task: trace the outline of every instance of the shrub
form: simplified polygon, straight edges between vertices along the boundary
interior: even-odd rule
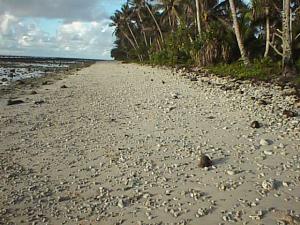
[[[240,62],[236,62],[231,64],[219,64],[215,66],[211,66],[207,68],[214,73],[218,75],[225,76],[231,76],[240,79],[248,79],[269,80],[279,75],[280,75],[281,71],[280,64],[275,62],[273,62],[269,59],[265,59],[261,60],[255,60],[251,65],[247,66]]]

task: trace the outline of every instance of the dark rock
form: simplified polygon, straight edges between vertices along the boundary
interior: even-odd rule
[[[116,122],[116,119],[115,118],[111,118],[110,117],[109,122]]]
[[[33,90],[29,93],[32,95],[34,95],[38,93],[34,90]]]
[[[1,81],[3,82],[7,82],[9,80],[6,78],[2,78]]]
[[[165,81],[162,81],[162,84],[165,84]]]
[[[203,154],[201,154],[199,163],[198,164],[199,167],[201,168],[208,167],[212,166],[212,162],[210,158],[207,156]]]
[[[10,105],[15,105],[24,103],[24,101],[22,100],[15,99],[17,100],[15,100],[9,99],[7,102],[8,107]]]
[[[62,85],[61,88],[63,89],[68,88],[66,85]]]
[[[261,99],[259,100],[258,101],[259,106],[260,105],[264,105],[264,106],[269,104],[265,101],[266,100]]]
[[[289,110],[284,110],[283,113],[283,115],[287,117],[287,118],[296,117],[297,115],[298,114],[294,112]]]
[[[260,128],[261,127],[259,122],[258,121],[254,121],[249,125],[253,128]]]
[[[251,99],[251,100],[255,100],[256,98],[252,96]]]
[[[38,100],[33,102],[35,103],[33,104],[40,105],[45,103],[45,101],[43,100]]]
[[[48,81],[44,81],[43,80],[42,85],[47,85],[48,83]]]
[[[220,89],[224,91],[228,91],[232,90],[232,87],[230,86],[222,85]]]
[[[17,80],[16,83],[16,84],[21,85],[25,84],[25,81],[21,80]]]
[[[67,201],[71,199],[69,196],[59,196],[58,198],[58,202],[60,202]]]
[[[198,81],[197,77],[192,77],[191,76],[190,81]]]
[[[300,108],[300,99],[296,100],[294,104],[295,108]]]
[[[155,81],[152,79],[150,79],[150,81]]]

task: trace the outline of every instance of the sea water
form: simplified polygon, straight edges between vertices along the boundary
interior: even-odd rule
[[[63,71],[68,69],[75,64],[84,63],[89,60],[79,59],[53,58],[37,57],[30,57],[8,56],[0,56],[0,85],[7,85],[12,82],[15,81],[28,78],[34,78],[51,74]]]

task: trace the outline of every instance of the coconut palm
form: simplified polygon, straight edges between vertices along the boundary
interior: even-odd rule
[[[137,20],[138,27],[140,28],[141,33],[142,33],[145,46],[149,46],[146,33],[146,30],[143,17],[144,17],[145,12],[145,6],[143,2],[144,1],[138,0],[130,0],[128,2],[132,8],[134,13],[136,14],[138,19]]]
[[[295,65],[293,60],[292,47],[291,23],[291,0],[283,0],[283,8],[282,29],[282,50],[283,48],[282,55],[283,75],[285,77],[294,76],[295,74]]]
[[[236,8],[234,0],[229,0],[231,12],[232,16],[233,24],[234,29],[237,41],[241,56],[242,60],[245,65],[248,65],[250,62],[248,58],[245,50],[244,43],[242,38],[238,21],[237,16]]]
[[[134,4],[140,6],[138,7],[144,8],[146,9],[149,15],[152,19],[158,32],[162,43],[164,43],[164,39],[162,31],[158,21],[156,17],[156,13],[152,5],[147,2],[147,0],[135,0],[134,3]]]
[[[259,22],[264,21],[265,25],[263,25],[264,27],[265,39],[265,46],[264,57],[268,57],[270,48],[271,40],[271,35],[272,33],[271,28],[271,24],[273,27],[277,24],[279,24],[280,17],[278,17],[278,14],[280,14],[279,8],[281,7],[279,3],[281,3],[279,1],[265,0],[252,0],[252,7],[253,17],[255,21],[253,22]]]
[[[182,8],[183,4],[182,0],[160,0],[161,4],[160,3],[160,8],[162,11],[162,18],[161,23],[164,24],[168,24],[168,26],[172,32],[175,30],[180,23],[181,18],[180,17],[181,11],[180,13],[180,8]]]
[[[136,38],[134,33],[132,30],[128,20],[129,10],[127,5],[123,5],[120,12],[117,10],[114,15],[110,17],[110,18],[112,22],[110,25],[111,26],[115,26],[116,28],[115,33],[119,36],[126,38],[130,44],[135,50],[140,61],[142,61],[142,57],[139,53],[138,55],[139,49],[139,45]]]

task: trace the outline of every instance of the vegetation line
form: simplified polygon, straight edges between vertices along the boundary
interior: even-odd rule
[[[115,27],[116,42],[115,47],[111,52],[111,56],[117,60],[173,66],[179,65],[204,67],[217,74],[234,76],[241,79],[253,78],[264,80],[276,79],[282,81],[292,81],[296,84],[300,85],[299,71],[300,67],[300,0],[284,0],[280,1],[264,0],[253,0],[249,1],[237,0],[160,0],[151,2],[146,0],[129,0],[124,5],[111,16],[111,26]]]

